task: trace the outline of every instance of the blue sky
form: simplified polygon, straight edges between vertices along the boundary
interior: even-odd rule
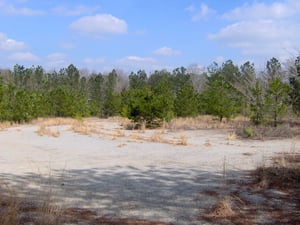
[[[63,68],[72,63],[78,67],[97,72],[107,72],[114,68],[123,70],[127,72],[143,69],[150,71],[165,69],[171,70],[176,67],[182,66],[187,67],[191,65],[208,66],[214,61],[221,63],[225,60],[232,59],[238,66],[248,60],[255,63],[257,67],[262,67],[272,57],[276,57],[283,61],[299,54],[300,50],[300,0],[282,0],[272,1],[268,0],[254,1],[230,0],[226,1],[212,0],[201,1],[195,0],[89,0],[82,1],[76,0],[0,0],[0,68],[12,68],[16,63],[27,66],[36,65],[41,65],[47,70]]]

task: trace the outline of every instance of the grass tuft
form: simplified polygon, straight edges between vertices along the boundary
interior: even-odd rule
[[[184,146],[188,145],[188,138],[185,133],[181,132],[183,133],[180,134],[179,141],[178,145],[184,145]]]
[[[273,164],[269,166],[262,166],[258,168],[254,171],[255,182],[258,187],[263,189],[272,188],[284,189],[295,188],[300,188],[300,154],[284,153],[277,157],[273,158]]]
[[[46,125],[40,125],[39,130],[38,128],[37,133],[41,136],[46,136],[44,135],[51,137],[59,137],[60,133],[58,130],[54,130],[45,126]]]
[[[229,198],[228,198],[225,197],[220,200],[212,207],[211,211],[207,216],[211,218],[220,219],[227,219],[232,217],[236,215],[235,211],[234,211]]]

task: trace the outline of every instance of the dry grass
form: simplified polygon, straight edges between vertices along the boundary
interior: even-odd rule
[[[49,225],[72,224],[77,224],[122,225],[126,224],[139,225],[166,225],[168,224],[156,221],[141,220],[133,218],[107,218],[102,216],[98,216],[96,212],[90,210],[77,208],[69,208],[65,209],[55,206],[51,203],[51,192],[49,192],[50,195],[41,200],[29,199],[26,200],[17,196],[18,195],[5,185],[1,184],[0,187],[1,191],[0,198],[0,225],[30,225],[28,224],[37,225]]]
[[[205,147],[211,147],[212,145],[209,139],[207,139],[204,144]]]
[[[236,139],[237,137],[236,133],[233,131],[227,133],[227,138],[226,136],[227,141],[232,141]]]
[[[0,204],[1,204],[0,209],[0,224],[3,225],[7,225],[18,224],[19,220],[18,216],[20,213],[20,204],[19,199],[15,197],[15,193],[6,185],[2,183],[1,182],[0,189],[1,187]]]
[[[187,146],[188,144],[188,138],[186,134],[182,132],[180,134],[178,145],[182,145]]]
[[[255,178],[255,182],[258,187],[263,189],[272,188],[286,189],[293,188],[300,188],[300,154],[283,153],[278,156],[273,158],[273,164],[269,166],[263,166],[258,168],[254,173]]]
[[[163,137],[162,139],[162,134],[158,132],[154,132],[150,137],[150,141],[153,142],[161,143],[164,142]]]
[[[34,124],[43,124],[45,126],[58,126],[71,125],[75,120],[76,119],[68,118],[57,117],[53,118],[39,118],[31,122]]]
[[[229,198],[228,198],[225,197],[220,200],[212,207],[211,212],[206,216],[208,217],[216,219],[227,219],[232,217],[235,216],[236,213],[235,212],[233,209],[231,202]]]
[[[0,198],[0,224],[3,225],[35,224],[44,225],[57,225],[60,220],[61,220],[62,216],[62,212],[59,208],[51,206],[49,198],[42,199],[35,201],[31,201],[18,197],[18,194],[11,189],[6,185],[2,184],[0,187],[1,191]]]
[[[236,127],[236,133],[239,137],[255,139],[261,140],[276,139],[285,138],[289,138],[300,137],[300,125],[290,126],[291,125],[287,123],[285,124],[281,124],[277,126],[279,127],[275,127],[268,125],[262,125],[258,126],[250,125],[242,127]],[[245,133],[245,130],[251,130],[252,135]]]
[[[176,118],[167,124],[166,123],[166,128],[173,130],[185,130],[206,129],[225,129],[223,128],[230,129],[240,127],[244,125],[246,124],[244,123],[249,123],[249,119],[248,119],[244,117],[240,116],[228,121],[224,119],[221,123],[218,118],[208,115],[202,115],[197,117],[183,118]]]
[[[54,131],[52,127],[52,129],[47,127],[44,125],[40,125],[39,130],[38,128],[37,133],[41,136],[46,136],[44,135],[51,137],[59,137],[60,133],[57,129],[55,130]]]
[[[13,124],[9,122],[1,122],[0,125],[0,131],[1,131],[13,126],[15,124]]]
[[[119,129],[115,131],[114,136],[119,137],[125,137],[126,135],[125,131],[120,129]]]
[[[90,123],[86,121],[77,120],[73,120],[75,121],[72,121],[71,126],[71,130],[77,133],[79,133],[85,135],[92,135],[90,134],[95,133],[95,127]]]

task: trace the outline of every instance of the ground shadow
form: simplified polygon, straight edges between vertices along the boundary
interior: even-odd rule
[[[234,193],[241,193],[249,199],[253,200],[254,204],[262,204],[266,199],[262,196],[252,198],[250,190],[242,186],[247,177],[248,171],[227,171],[226,174],[193,169],[183,169],[148,167],[144,168],[126,167],[115,167],[102,169],[98,168],[58,171],[52,170],[48,176],[32,173],[21,176],[9,174],[0,174],[0,180],[8,183],[12,190],[15,190],[18,194],[22,194],[28,198],[43,201],[50,198],[53,203],[62,205],[68,207],[88,208],[96,211],[101,215],[108,217],[117,217],[136,218],[160,221],[181,225],[194,225],[206,223],[209,224],[209,221],[200,215],[207,212],[208,208],[215,204],[220,196],[228,196]]]

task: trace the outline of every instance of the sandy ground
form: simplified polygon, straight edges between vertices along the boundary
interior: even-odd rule
[[[103,215],[111,217],[134,217],[144,219],[158,220],[180,225],[203,224],[210,224],[198,218],[216,199],[202,193],[215,191],[224,193],[230,191],[241,191],[239,185],[230,185],[228,181],[233,179],[237,181],[243,180],[250,170],[269,162],[270,157],[277,153],[295,151],[300,152],[300,140],[292,139],[262,141],[256,140],[240,140],[236,138],[228,138],[228,130],[218,130],[170,131],[166,130],[138,131],[123,130],[117,123],[101,121],[101,128],[105,133],[85,135],[73,132],[66,126],[52,127],[60,132],[59,137],[41,136],[36,133],[40,125],[25,125],[12,127],[0,132],[0,181],[9,184],[11,188],[27,197],[32,197],[42,200],[49,197],[57,204],[69,207],[81,207],[93,209]],[[183,137],[187,141],[187,145],[178,144]],[[255,198],[257,204],[265,199]]]

